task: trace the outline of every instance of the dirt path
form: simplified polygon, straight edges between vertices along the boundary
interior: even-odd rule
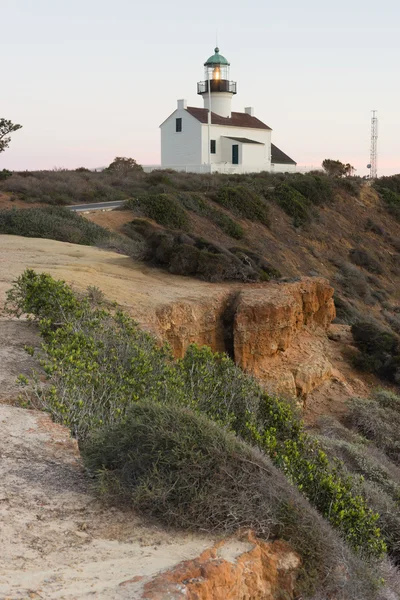
[[[73,600],[87,598],[115,599],[140,597],[142,586],[160,571],[171,567],[183,560],[194,558],[214,542],[210,539],[166,531],[145,523],[137,515],[102,506],[91,489],[91,481],[84,473],[76,445],[66,429],[53,423],[45,413],[3,404],[7,393],[10,403],[16,398],[15,373],[23,371],[28,372],[34,363],[24,357],[23,344],[38,344],[34,330],[26,323],[0,321],[0,383],[3,393],[3,402],[0,409],[0,600],[35,598]]]

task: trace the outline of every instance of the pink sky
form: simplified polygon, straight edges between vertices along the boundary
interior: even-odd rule
[[[144,165],[158,163],[160,159],[158,126],[175,108],[177,98],[187,98],[190,105],[203,105],[196,93],[196,84],[203,76],[203,63],[213,51],[217,28],[221,52],[231,63],[231,77],[239,83],[232,109],[241,111],[246,106],[255,106],[255,115],[273,128],[273,142],[300,164],[317,166],[327,157],[353,163],[359,175],[366,175],[369,158],[370,110],[377,109],[379,118],[379,175],[400,172],[400,81],[398,75],[400,44],[397,28],[400,21],[400,2],[382,0],[378,5],[368,0],[338,1],[333,5],[307,0],[300,3],[290,0],[284,5],[251,0],[244,11],[242,2],[232,0],[229,11],[223,6],[204,0],[201,9],[182,0],[154,1],[151,5],[123,0],[58,0],[16,0],[2,8],[2,21],[18,25],[3,28],[0,44],[2,62],[1,116],[22,124],[24,128],[14,135],[10,149],[0,155],[0,169],[34,169],[96,167],[109,164],[115,156],[132,156]]]

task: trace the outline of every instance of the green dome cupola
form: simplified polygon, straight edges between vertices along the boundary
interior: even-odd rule
[[[214,55],[210,56],[206,62],[205,61],[204,66],[208,66],[212,67],[218,65],[224,65],[229,66],[230,64],[225,57],[220,54],[219,53],[219,49],[217,46],[214,50]]]

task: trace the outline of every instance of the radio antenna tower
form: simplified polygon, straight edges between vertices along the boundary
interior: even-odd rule
[[[377,179],[377,151],[378,129],[378,124],[377,111],[373,109],[371,120],[371,135],[370,158],[370,166],[369,164],[370,172],[370,179]]]

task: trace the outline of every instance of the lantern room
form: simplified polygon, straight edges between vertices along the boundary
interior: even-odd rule
[[[236,94],[237,90],[236,82],[230,81],[229,76],[229,70],[230,64],[225,57],[219,53],[219,49],[217,46],[214,51],[214,55],[210,56],[204,64],[205,69],[204,74],[204,81],[198,82],[198,94],[202,95],[205,94],[218,92]]]

